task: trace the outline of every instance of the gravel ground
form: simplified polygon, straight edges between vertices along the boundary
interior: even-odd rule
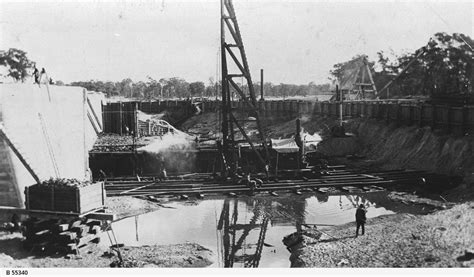
[[[117,214],[117,218],[122,218],[145,213],[153,211],[159,209],[160,207],[158,204],[145,200],[127,196],[120,196],[116,197],[107,197],[105,203],[108,212]]]
[[[322,236],[318,239],[313,238],[318,231],[308,229],[306,234],[301,235],[302,241],[290,249],[292,253],[290,259],[293,267],[474,267],[474,260],[471,253],[467,256],[465,251],[473,252],[474,247],[474,228],[474,201],[463,204],[459,204],[448,210],[439,211],[432,214],[421,216],[405,214],[387,215],[369,219],[366,225],[366,234],[355,238],[355,223],[347,224],[324,230]]]

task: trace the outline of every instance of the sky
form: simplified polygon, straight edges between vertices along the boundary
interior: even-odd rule
[[[18,2],[0,0],[0,49],[18,48],[26,51],[29,58],[37,63],[38,68],[44,67],[53,79],[65,82],[93,80],[119,81],[128,77],[135,81],[145,80],[149,76],[155,79],[175,77],[181,77],[189,82],[200,81],[207,83],[210,77],[216,79],[219,59],[220,35],[220,6],[218,0],[170,1],[166,0],[152,1],[40,1]],[[328,83],[329,72],[334,64],[346,61],[358,54],[366,54],[372,60],[376,60],[378,51],[401,53],[418,49],[427,43],[430,37],[437,32],[460,32],[473,37],[473,5],[471,1],[430,2],[418,1],[343,1],[299,1],[233,0],[234,5],[253,80],[258,82],[260,69],[264,69],[266,82],[295,84]]]

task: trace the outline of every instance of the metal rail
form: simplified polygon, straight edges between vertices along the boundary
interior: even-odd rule
[[[421,184],[433,175],[422,171],[389,171],[372,173],[368,172],[360,173],[346,172],[339,172],[336,170],[333,175],[322,176],[319,178],[304,180],[284,180],[277,182],[268,182],[256,189],[256,192],[291,190],[316,190],[320,188],[338,188],[344,190],[351,190],[344,187],[357,187],[361,188],[365,187],[376,186],[388,187],[403,184]],[[206,179],[200,178],[198,179],[165,181],[161,182],[108,182],[105,187],[108,196],[129,195],[137,196],[156,195],[167,195],[200,194],[205,193],[218,194],[234,192],[248,192],[249,188],[245,185],[233,182],[221,183],[211,179]]]

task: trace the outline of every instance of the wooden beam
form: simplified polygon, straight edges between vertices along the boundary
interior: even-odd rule
[[[0,206],[0,212],[7,212],[11,213],[28,215],[41,216],[41,215],[48,216],[65,216],[82,217],[82,216],[93,219],[102,220],[109,220],[113,221],[117,219],[116,214],[101,212],[93,212],[85,214],[81,214],[66,212],[53,211],[41,210],[31,210],[13,207],[4,206]]]
[[[235,63],[243,74],[245,74],[245,72],[246,72],[244,68],[236,56],[233,52],[231,48],[226,44],[225,43],[225,47],[228,52],[234,61]],[[230,74],[229,76],[231,76]]]
[[[91,103],[88,97],[86,97],[88,105],[97,123],[97,124],[102,131],[103,127]]]
[[[93,119],[89,111],[87,111],[87,115],[92,126],[96,134],[96,135],[100,134],[100,131],[95,124]]]
[[[265,161],[261,156],[260,154],[255,147],[248,136],[245,131],[240,125],[236,119],[233,115],[232,113],[231,116],[232,119],[235,123],[238,128],[250,145],[252,149],[256,154],[263,166],[266,166],[266,162]]]
[[[31,175],[38,184],[42,182],[41,181],[36,173],[18,150],[16,147],[9,138],[6,133],[4,127],[2,123],[0,123],[0,138],[3,138],[7,143],[15,154]]]

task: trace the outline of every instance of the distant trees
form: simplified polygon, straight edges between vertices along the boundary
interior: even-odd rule
[[[455,33],[451,35],[444,33],[436,33],[430,40],[427,45],[419,49],[413,53],[405,53],[396,57],[396,59],[392,61],[381,52],[379,52],[379,58],[378,62],[381,66],[382,72],[394,76],[398,74],[412,61],[414,61],[403,74],[393,83],[392,87],[402,95],[432,95],[467,94],[473,92],[474,76],[474,41],[469,37],[463,34]],[[419,58],[414,58],[419,54]]]
[[[191,96],[196,97],[200,97],[204,96],[205,88],[205,86],[203,82],[194,82],[189,84],[189,89]]]
[[[155,79],[149,76],[146,82],[141,81],[135,82],[129,78],[123,80],[119,82],[106,82],[93,80],[73,82],[68,85],[73,86],[80,86],[92,91],[97,91],[105,93],[107,97],[120,96],[128,98],[134,98],[150,100],[151,99],[170,98],[186,99],[193,97],[204,97],[215,98],[217,92],[220,99],[221,95],[221,81],[215,82],[213,78],[209,78],[208,84],[199,81],[189,83],[185,80],[178,77]],[[264,84],[264,95],[272,97],[283,97],[306,96],[322,94],[329,92],[329,84],[318,85],[312,82],[307,85],[281,84],[275,85],[268,82]],[[259,100],[260,92],[260,84],[255,82],[254,87],[256,96]],[[244,92],[248,93],[248,86],[243,84],[242,88]],[[231,88],[231,92],[234,92],[234,99],[238,99],[237,92]]]
[[[473,92],[474,76],[474,42],[470,37],[463,34],[455,33],[451,35],[444,33],[436,33],[426,45],[412,53],[405,53],[397,56],[392,60],[382,51],[378,52],[378,62],[369,61],[369,67],[372,68],[376,63],[381,69],[373,73],[374,81],[378,89],[382,88],[391,80],[399,75],[395,82],[390,87],[390,96],[423,95],[438,95],[467,94]],[[351,71],[351,64],[362,56],[360,54],[349,61],[335,64],[330,72],[333,77],[339,80],[344,79]],[[405,72],[401,72],[406,68]]]
[[[26,52],[15,48],[11,48],[7,51],[0,50],[0,66],[3,66],[7,68],[8,72],[7,76],[12,78],[13,80],[18,81],[24,82],[28,75],[28,70],[32,69],[35,65],[35,62],[29,60],[27,56],[26,57]]]

